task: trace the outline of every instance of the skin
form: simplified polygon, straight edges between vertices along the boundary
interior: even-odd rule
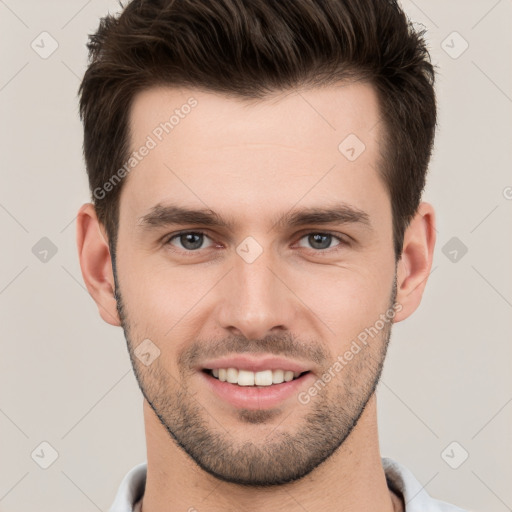
[[[391,201],[379,174],[381,124],[376,94],[369,84],[354,83],[277,94],[262,100],[248,102],[194,89],[152,88],[137,94],[131,110],[131,149],[139,148],[156,127],[193,95],[199,104],[130,172],[122,189],[114,275],[107,235],[90,202],[80,208],[77,221],[77,243],[83,278],[103,320],[124,329],[134,370],[142,392],[147,445],[148,472],[143,505],[144,512],[171,510],[246,511],[362,510],[402,510],[401,499],[388,489],[380,459],[375,393],[393,322],[403,321],[418,308],[431,267],[435,240],[434,208],[423,201],[406,231],[401,259],[396,264],[393,251]],[[393,319],[305,405],[294,395],[273,408],[249,411],[236,408],[209,390],[196,367],[212,356],[242,353],[282,355],[305,363],[317,381],[350,346],[353,340],[394,305],[399,306]],[[208,208],[235,223],[232,229],[181,224],[145,231],[138,220],[156,204],[168,202],[195,208]],[[372,229],[360,223],[311,224],[297,227],[275,225],[276,216],[299,207],[329,207],[341,201],[367,213]],[[357,160],[349,161],[337,147],[352,132],[367,146]],[[161,353],[148,367],[134,353],[135,348],[148,337]],[[249,235],[256,240],[263,252],[250,264],[235,251]],[[198,239],[168,238],[180,230],[206,233]],[[319,245],[308,234],[334,233]]]

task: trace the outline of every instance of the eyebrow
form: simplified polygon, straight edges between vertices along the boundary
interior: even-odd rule
[[[235,223],[230,219],[225,219],[215,212],[209,209],[193,209],[170,204],[165,205],[160,203],[150,209],[148,213],[139,218],[137,223],[144,231],[148,231],[173,225],[201,225],[228,229],[233,230]],[[372,228],[369,216],[366,212],[345,203],[340,203],[332,207],[307,207],[299,209],[293,209],[278,217],[273,224],[273,228],[294,227],[311,224],[321,225],[334,223],[341,224],[359,224],[371,230]]]

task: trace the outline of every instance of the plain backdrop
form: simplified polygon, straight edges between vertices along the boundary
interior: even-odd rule
[[[103,323],[82,281],[75,240],[77,208],[90,199],[82,153],[82,129],[77,112],[77,89],[87,62],[86,35],[95,31],[102,15],[120,10],[117,1],[83,0],[39,1],[0,0],[1,67],[0,74],[1,163],[0,204],[1,249],[0,289],[0,512],[107,511],[126,472],[146,457],[141,395],[132,371],[122,330]],[[438,237],[433,268],[420,309],[408,320],[394,326],[390,351],[378,391],[381,452],[407,465],[430,494],[473,511],[512,511],[512,413],[511,340],[512,126],[511,0],[416,0],[402,3],[411,20],[425,27],[433,61],[438,67],[439,127],[425,197],[436,207]]]

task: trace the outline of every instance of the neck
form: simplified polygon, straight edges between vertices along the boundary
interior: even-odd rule
[[[144,413],[147,447],[147,476],[142,512],[161,512],[165,510],[207,510],[211,512],[219,512],[232,509],[259,512],[270,510],[291,512],[309,510],[331,510],[355,512],[373,510],[384,512],[393,512],[401,509],[399,498],[388,490],[379,450],[376,415],[375,394],[370,400],[357,425],[343,444],[335,453],[302,479],[290,483],[264,488],[251,488],[221,481],[203,470],[175,443],[155,415],[148,403],[144,400]]]

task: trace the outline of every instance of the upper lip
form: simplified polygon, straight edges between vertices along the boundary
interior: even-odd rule
[[[273,356],[267,356],[255,358],[244,355],[238,355],[236,356],[226,357],[214,360],[206,361],[203,365],[201,369],[235,368],[255,372],[267,370],[275,370],[280,369],[286,371],[300,372],[300,373],[311,370],[307,366],[299,362]]]

